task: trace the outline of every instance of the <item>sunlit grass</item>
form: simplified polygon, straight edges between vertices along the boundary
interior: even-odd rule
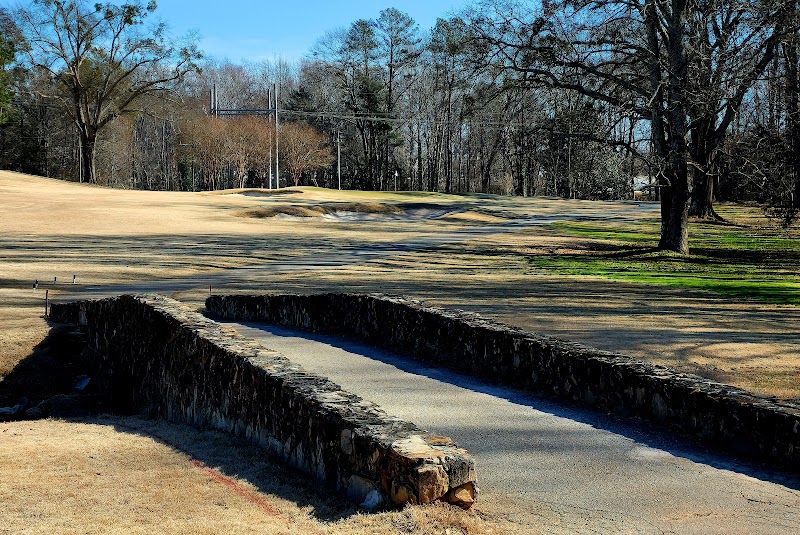
[[[598,240],[598,247],[583,254],[557,254],[532,256],[528,260],[533,267],[568,275],[595,276],[646,284],[657,284],[707,290],[780,304],[800,304],[800,240],[795,232],[771,228],[740,227],[703,222],[693,222],[690,227],[690,255],[685,256],[656,250],[659,236],[657,220],[638,224],[566,223],[553,224],[553,229],[562,234]]]

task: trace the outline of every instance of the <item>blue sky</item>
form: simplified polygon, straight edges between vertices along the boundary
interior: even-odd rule
[[[302,58],[317,40],[330,30],[348,25],[359,18],[375,18],[383,8],[394,7],[409,14],[420,26],[422,30],[431,29],[438,17],[444,17],[465,5],[467,0],[413,0],[361,1],[285,0],[275,1],[215,0],[159,0],[156,14],[170,25],[174,33],[181,35],[191,30],[199,31],[201,49],[209,56],[229,59],[236,62],[242,60],[255,61],[280,57],[291,60]]]

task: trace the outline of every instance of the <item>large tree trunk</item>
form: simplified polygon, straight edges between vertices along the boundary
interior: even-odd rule
[[[714,195],[714,174],[709,172],[714,168],[713,153],[718,143],[714,139],[714,121],[710,116],[696,122],[697,123],[690,133],[691,139],[691,154],[694,162],[691,198],[691,202],[689,210],[689,216],[705,219],[721,220],[713,208]]]
[[[686,0],[672,0],[672,14],[668,21],[668,53],[670,68],[668,79],[668,87],[670,106],[667,111],[669,119],[668,129],[668,143],[661,148],[669,148],[666,173],[668,184],[663,190],[662,203],[662,233],[658,249],[688,254],[688,213],[690,197],[688,185],[688,172],[689,148],[686,141],[687,125],[686,104],[687,106],[686,83],[688,74],[684,30],[686,18]]]
[[[684,84],[686,72],[686,62],[680,33],[683,26],[682,10],[685,4],[678,0],[673,7],[674,20],[670,20],[671,46],[668,52],[671,65],[669,95],[670,107],[665,111],[661,104],[665,99],[665,88],[662,82],[662,66],[655,53],[649,65],[650,84],[655,96],[652,100],[651,134],[655,153],[659,160],[658,189],[661,205],[661,228],[659,250],[672,251],[688,255],[688,215],[689,201],[687,155],[684,100]],[[652,51],[659,51],[658,27],[660,23],[654,2],[649,2],[646,7],[645,14],[649,45]]]
[[[673,181],[673,186],[662,188],[661,212],[662,218],[661,238],[659,244],[659,250],[671,251],[685,254],[689,254],[688,235],[689,192],[687,187],[676,187],[676,182],[681,182],[677,179]]]
[[[90,183],[96,183],[95,164],[95,154],[96,138],[97,134],[86,128],[80,128],[80,135],[81,177],[79,177],[80,181]]]
[[[693,189],[691,195],[691,203],[688,214],[690,216],[705,219],[712,219],[717,220],[721,219],[714,209],[713,205],[714,193],[714,181],[713,176],[696,169],[693,179]]]

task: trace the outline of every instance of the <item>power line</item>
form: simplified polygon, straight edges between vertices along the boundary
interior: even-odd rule
[[[279,114],[323,119],[372,122],[405,125],[411,123],[432,126],[452,126],[453,122],[424,118],[403,118],[356,114],[344,112],[327,112],[321,111],[315,112],[286,109],[280,109]],[[552,131],[556,134],[568,134],[568,133],[541,126],[536,126],[530,122],[510,121],[499,119],[491,121],[486,120],[487,115],[480,115],[468,120],[461,119],[461,126],[466,125],[473,129],[497,129],[520,128],[534,128],[541,131]],[[251,115],[271,116],[277,112],[275,108],[264,109],[248,108],[225,109],[221,108],[213,110],[212,115],[227,117]],[[487,117],[500,117],[494,114]]]
[[[277,109],[277,101],[275,107],[263,108],[220,108],[218,104],[219,96],[215,88],[210,93],[211,115],[219,117],[230,117],[250,115],[269,117],[277,114],[302,117],[355,122],[359,121],[401,125],[412,124],[434,126],[452,126],[452,122],[428,118],[402,118],[360,113],[337,111],[307,111],[287,109]],[[540,131],[547,131],[559,135],[568,135],[573,138],[595,134],[584,132],[564,132],[529,122],[503,120],[501,114],[482,114],[469,119],[461,119],[461,126],[466,126],[472,130],[485,129],[499,130],[531,128]],[[14,98],[13,101],[18,104],[35,105],[55,109],[62,109],[60,105],[48,103],[44,100],[33,101]],[[490,117],[494,120],[486,120]]]

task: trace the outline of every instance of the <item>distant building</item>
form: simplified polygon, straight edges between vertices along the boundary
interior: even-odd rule
[[[634,200],[649,201],[656,200],[657,189],[658,185],[656,183],[655,178],[649,175],[637,175],[633,180],[633,188]]]

